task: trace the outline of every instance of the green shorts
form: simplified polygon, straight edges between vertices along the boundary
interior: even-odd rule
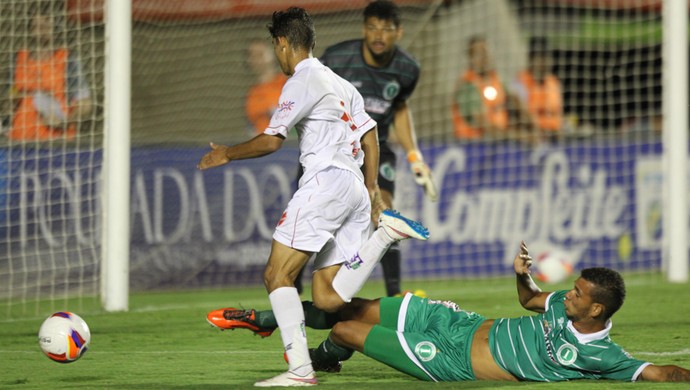
[[[388,365],[393,368],[422,380],[433,381],[455,381],[476,380],[471,365],[470,350],[474,333],[485,320],[483,316],[460,309],[457,304],[447,301],[436,301],[407,294],[404,298],[381,298],[380,303],[380,313],[381,323],[373,327],[364,344],[364,354]]]

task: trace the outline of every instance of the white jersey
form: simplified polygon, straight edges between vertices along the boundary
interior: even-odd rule
[[[264,134],[287,136],[290,129],[295,126],[299,139],[300,159],[304,172],[300,182],[300,186],[310,180],[317,173],[330,167],[336,167],[354,172],[363,182],[363,176],[360,169],[363,163],[364,154],[361,150],[360,138],[377,124],[365,111],[362,97],[353,85],[333,72],[316,58],[307,58],[296,65],[294,74],[289,78],[282,90],[278,106]]]

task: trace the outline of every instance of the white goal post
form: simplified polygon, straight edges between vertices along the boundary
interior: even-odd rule
[[[688,168],[688,112],[689,108],[688,99],[688,0],[663,0],[663,18],[664,22],[663,37],[664,68],[663,75],[663,99],[664,119],[664,165],[667,176],[664,188],[666,195],[664,215],[668,216],[664,226],[668,244],[665,259],[668,264],[666,274],[669,281],[684,283],[688,281],[688,236],[689,232],[688,225],[688,176],[690,172]]]
[[[123,311],[128,309],[129,289],[130,237],[129,219],[130,203],[130,178],[131,58],[132,0],[107,0],[105,10],[105,101],[103,181],[102,205],[103,213],[102,264],[101,298],[104,309],[108,311]]]

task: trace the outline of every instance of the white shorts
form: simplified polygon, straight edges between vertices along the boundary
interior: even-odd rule
[[[314,264],[315,270],[342,263],[350,259],[369,237],[371,205],[367,189],[353,172],[337,168],[329,168],[320,172],[296,191],[281,218],[274,232],[273,239],[291,248],[316,253]]]

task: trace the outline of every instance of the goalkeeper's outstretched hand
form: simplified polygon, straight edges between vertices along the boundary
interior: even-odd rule
[[[413,151],[408,154],[408,160],[410,163],[410,167],[415,177],[416,183],[424,188],[424,191],[427,197],[432,201],[437,201],[438,197],[438,193],[432,178],[430,169],[426,163],[422,160],[421,154],[417,151]]]

